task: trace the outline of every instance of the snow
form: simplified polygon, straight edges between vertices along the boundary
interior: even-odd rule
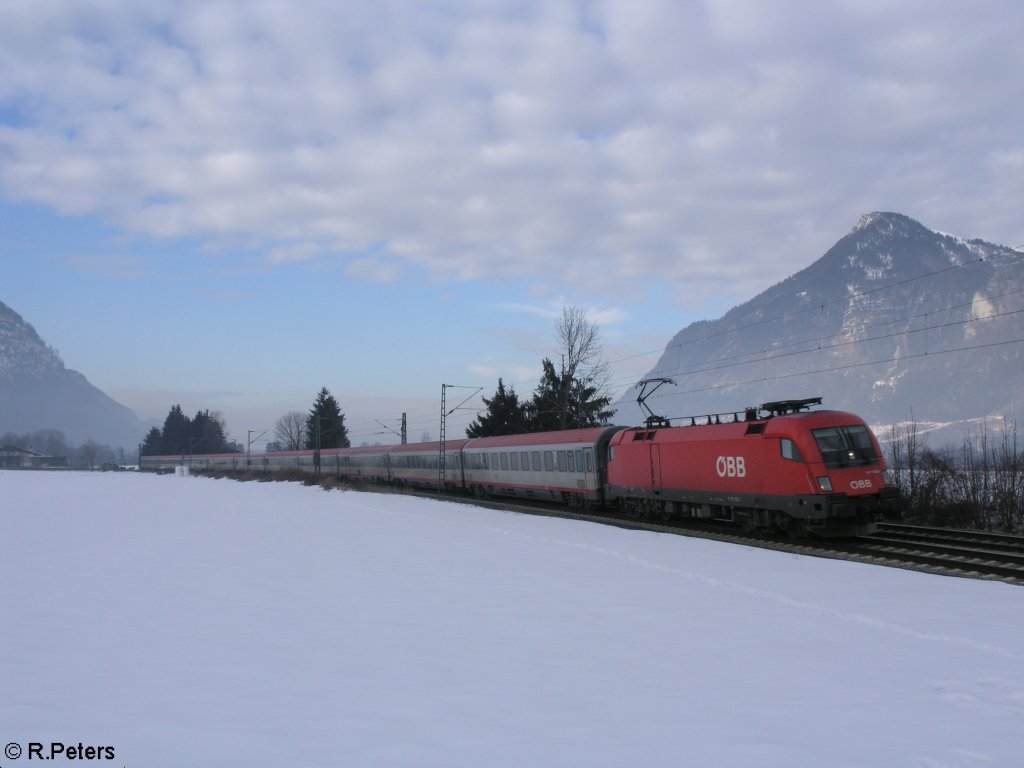
[[[392,495],[170,476],[0,471],[0,616],[0,742],[114,746],[117,766],[616,766],[926,766],[1019,766],[1024,746],[1024,589],[1003,584],[930,575]]]

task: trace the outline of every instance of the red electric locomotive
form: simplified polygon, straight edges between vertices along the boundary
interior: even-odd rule
[[[885,463],[875,436],[861,418],[849,413],[834,411],[807,412],[808,406],[820,404],[819,398],[765,404],[723,424],[718,416],[700,425],[627,429],[615,435],[609,447],[606,500],[632,512],[733,521],[748,529],[783,530],[794,535],[851,535],[871,531],[874,522],[896,506],[897,493],[884,480]]]

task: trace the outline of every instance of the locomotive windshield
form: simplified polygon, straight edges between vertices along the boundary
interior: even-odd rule
[[[811,430],[827,468],[836,468],[877,464],[879,458],[867,428],[859,425],[838,427]]]

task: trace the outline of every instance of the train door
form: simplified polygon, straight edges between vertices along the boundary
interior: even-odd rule
[[[586,446],[579,455],[585,464],[579,467],[583,474],[584,480],[584,489],[586,492],[599,489],[601,483],[599,469],[596,464],[593,449]]]

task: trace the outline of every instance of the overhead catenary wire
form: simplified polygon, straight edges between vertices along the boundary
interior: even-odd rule
[[[617,358],[607,363],[612,366],[649,356],[666,354],[684,347],[737,334],[748,333],[753,329],[775,322],[793,319],[808,312],[818,312],[819,320],[815,336],[772,348],[764,348],[752,352],[720,358],[717,362],[726,364],[658,372],[666,375],[683,376],[736,368],[755,362],[767,362],[818,351],[826,352],[840,348],[960,325],[1021,315],[1024,310],[1009,310],[982,316],[965,318],[922,328],[907,328],[890,333],[829,343],[841,334],[823,335],[820,327],[822,315],[829,306],[849,304],[880,292],[1004,257],[1021,258],[1024,245],[1013,247],[1003,247],[975,258],[843,296],[812,304],[806,307],[746,323],[696,338],[670,343],[664,347]],[[709,385],[657,395],[652,399],[704,392],[768,381],[774,381],[889,363],[894,360],[887,358],[769,376],[766,369],[757,379]],[[890,320],[865,325],[861,331],[892,325],[973,306],[980,301],[992,301],[1024,293],[1018,290]],[[1024,342],[1024,338],[1020,338],[944,350],[931,350],[928,355],[951,354]],[[634,374],[614,377],[609,383],[615,389],[636,382]],[[349,428],[350,434],[373,437],[379,434],[358,430],[355,425],[371,423],[373,419],[353,422]],[[407,409],[410,414],[434,412],[437,406],[426,405]],[[410,428],[430,428],[432,420],[409,420]],[[904,354],[899,360],[908,361],[925,357],[925,353]],[[533,384],[533,379],[511,383],[511,387]],[[792,349],[811,342],[817,345],[812,349]]]
[[[609,363],[611,365],[644,356],[656,354],[665,354],[674,349],[678,350],[684,346],[702,343],[782,320],[788,320],[811,311],[819,311],[825,307],[837,304],[848,304],[869,295],[888,289],[955,270],[969,267],[1004,256],[1023,256],[1022,245],[1013,248],[1003,247],[987,255],[893,282],[800,309],[726,329],[712,334],[705,334],[701,337],[668,344],[665,348],[618,359]],[[874,327],[904,322],[920,317],[927,313],[923,313],[867,326]],[[927,314],[950,311],[972,305],[979,300],[931,311]],[[767,350],[762,349],[744,354],[760,360]],[[632,377],[617,378],[613,383],[621,386],[633,381]],[[992,300],[1018,294],[1024,291],[1015,291],[986,298]],[[666,375],[682,375],[685,371],[677,370],[658,371]],[[809,343],[811,339],[791,343],[795,345]]]

